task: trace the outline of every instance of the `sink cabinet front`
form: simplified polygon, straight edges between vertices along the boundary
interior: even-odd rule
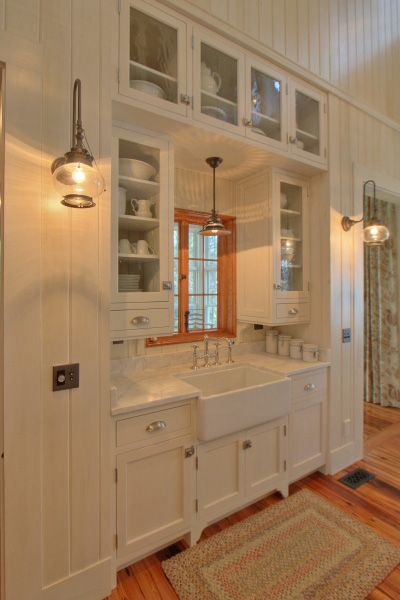
[[[230,513],[266,494],[278,489],[283,495],[287,495],[287,475],[286,471],[287,459],[287,417],[200,445],[198,445],[198,518],[201,530],[209,523]]]

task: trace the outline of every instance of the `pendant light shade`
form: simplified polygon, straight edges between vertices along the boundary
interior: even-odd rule
[[[372,180],[368,180],[364,182],[363,191],[363,206],[365,206],[366,188],[368,184],[373,184],[374,217],[364,224],[363,234],[364,242],[370,246],[381,246],[390,238],[390,232],[388,228],[378,220],[377,216],[376,197],[376,183]],[[364,216],[358,220],[354,220],[347,216],[342,217],[342,226],[345,232],[350,231],[352,227],[356,224],[364,221]]]
[[[210,215],[208,218],[206,223],[203,227],[199,232],[200,235],[205,236],[224,236],[229,235],[232,233],[225,228],[218,215],[216,211],[216,201],[215,178],[215,169],[222,163],[223,159],[219,157],[210,157],[206,159],[207,164],[213,169],[213,207]]]
[[[87,208],[95,206],[94,198],[103,193],[104,189],[104,180],[96,165],[93,157],[84,144],[85,133],[82,125],[81,112],[81,82],[78,78],[74,83],[73,96],[72,148],[65,155],[54,160],[51,167],[55,189],[63,196],[62,204],[74,208]]]

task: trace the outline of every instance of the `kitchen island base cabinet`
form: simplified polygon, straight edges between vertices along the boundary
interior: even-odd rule
[[[182,537],[190,531],[193,512],[194,512],[195,458],[191,445],[193,441],[190,436],[170,440],[164,443],[159,443],[143,448],[122,453],[117,456],[117,567],[129,564]]]
[[[225,516],[263,496],[275,490],[281,491],[283,497],[287,495],[288,485],[286,468],[287,460],[287,418],[285,417],[232,435],[199,445],[198,450],[198,467],[197,486],[198,504],[197,527],[200,533],[208,524]]]

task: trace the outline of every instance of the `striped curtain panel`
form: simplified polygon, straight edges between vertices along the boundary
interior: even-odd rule
[[[365,373],[364,382],[364,400],[376,404],[400,407],[400,353],[399,344],[400,340],[399,331],[399,270],[400,266],[398,259],[400,208],[392,203],[380,200],[375,200],[379,220],[388,226],[391,236],[383,247],[364,246],[364,366]],[[373,198],[365,198],[364,213],[367,220],[373,216],[375,206]]]

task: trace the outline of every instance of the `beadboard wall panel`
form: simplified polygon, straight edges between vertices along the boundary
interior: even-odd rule
[[[400,57],[400,4],[398,0],[169,0],[169,3],[190,11],[190,6],[201,9],[206,15],[211,15],[220,21],[221,31],[228,25],[287,58],[295,65],[299,65],[370,107],[395,120],[400,121],[400,82],[398,76]]]

